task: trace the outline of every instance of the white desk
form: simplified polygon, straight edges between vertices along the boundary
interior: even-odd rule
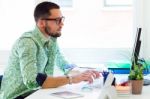
[[[76,99],[97,99],[100,93],[101,93],[101,89],[95,88],[91,91],[85,91],[81,90],[81,88],[82,84],[83,84],[85,83],[80,83],[80,84],[67,85],[57,88],[45,89],[41,89],[37,91],[31,95],[26,98],[27,99],[42,99],[40,98],[45,99],[63,99],[55,96],[53,96],[50,94],[54,92],[65,91],[71,91],[76,93],[80,93],[80,94],[84,95],[84,97],[78,98]],[[142,92],[142,94],[140,95],[133,95],[121,97],[118,97],[118,99],[148,99],[150,96],[150,86],[144,86]]]

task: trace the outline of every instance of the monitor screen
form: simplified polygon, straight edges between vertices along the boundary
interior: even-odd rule
[[[143,30],[141,28],[137,28],[137,32],[136,35],[133,49],[132,58],[131,57],[132,64],[134,61],[137,65],[138,61],[137,63],[138,59],[140,50],[141,42],[140,38],[141,34],[141,30]],[[133,70],[133,67],[132,68]]]

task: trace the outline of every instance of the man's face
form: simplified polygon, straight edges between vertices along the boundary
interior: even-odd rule
[[[50,16],[43,21],[45,21],[44,32],[48,35],[54,37],[60,37],[61,35],[61,30],[64,24],[63,25],[64,18],[61,13],[60,9],[52,9],[51,12],[51,16]]]

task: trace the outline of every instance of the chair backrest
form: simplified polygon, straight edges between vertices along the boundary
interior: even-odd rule
[[[4,75],[0,75],[0,87],[1,89],[1,84],[3,76]]]

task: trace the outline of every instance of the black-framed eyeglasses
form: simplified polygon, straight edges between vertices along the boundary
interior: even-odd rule
[[[64,22],[65,18],[63,15],[62,17],[56,18],[44,18],[41,20],[53,21],[55,21],[57,25],[58,25],[63,22]]]

